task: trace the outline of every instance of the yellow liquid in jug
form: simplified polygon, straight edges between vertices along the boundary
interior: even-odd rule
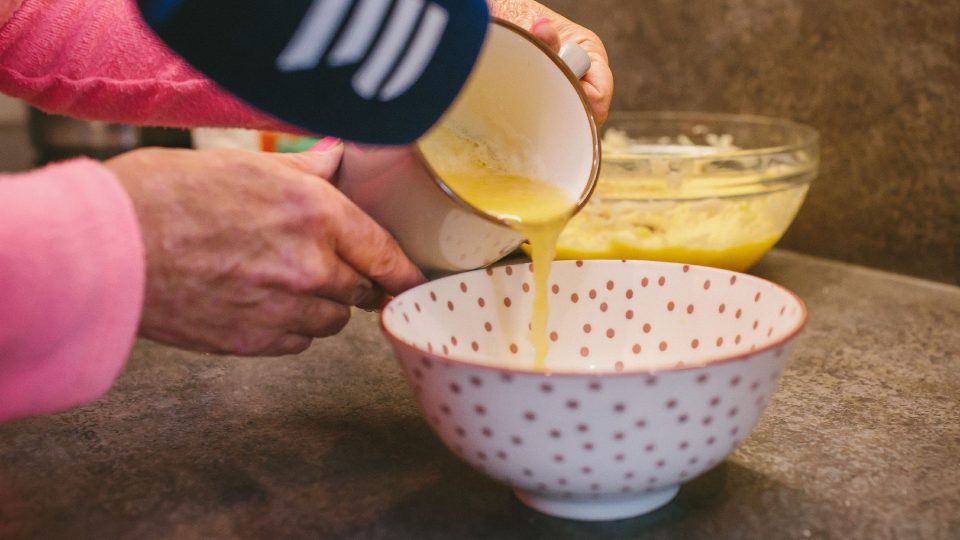
[[[477,208],[506,221],[510,226],[525,236],[531,246],[534,280],[534,300],[532,313],[530,338],[535,350],[534,368],[543,371],[548,347],[547,333],[548,305],[548,279],[552,262],[555,255],[557,239],[570,217],[575,203],[562,191],[548,183],[520,176],[492,173],[486,175],[449,173],[442,175],[445,183],[466,201]]]
[[[476,208],[502,220],[525,237],[529,241],[534,277],[534,298],[531,320],[530,339],[535,350],[534,369],[543,370],[548,349],[547,324],[549,311],[548,298],[548,281],[551,265],[555,255],[557,240],[575,210],[576,202],[564,191],[544,181],[504,172],[498,166],[492,166],[489,157],[477,158],[483,147],[445,128],[438,128],[428,136],[423,146],[429,155],[440,150],[446,152],[443,168],[432,162],[443,180],[461,198]]]

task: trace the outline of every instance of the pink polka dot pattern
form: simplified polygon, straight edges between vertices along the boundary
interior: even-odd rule
[[[794,337],[805,321],[805,308],[791,292],[752,276],[702,267],[635,261],[557,262],[551,276],[548,374],[532,370],[532,347],[527,336],[532,294],[522,294],[523,283],[532,283],[528,264],[494,268],[435,280],[396,297],[383,311],[383,324],[427,423],[456,455],[485,474],[528,495],[570,501],[621,500],[625,496],[645,497],[690,480],[723,460],[749,434],[773,394]]]

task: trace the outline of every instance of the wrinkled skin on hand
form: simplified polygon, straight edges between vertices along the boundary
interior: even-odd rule
[[[336,173],[342,153],[342,143],[327,150],[294,154],[272,154],[231,150],[185,150],[150,148],[125,153],[106,162],[130,195],[138,217],[146,249],[147,283],[140,333],[143,337],[191,350],[248,355],[280,355],[300,352],[309,346],[313,338],[335,334],[348,322],[351,306],[377,308],[385,299],[385,293],[396,294],[423,281],[423,277],[390,235],[326,180]]]
[[[508,20],[530,31],[555,51],[559,50],[561,42],[573,41],[583,47],[592,60],[592,65],[581,81],[585,92],[599,124],[603,123],[608,115],[614,87],[613,78],[606,51],[600,39],[596,34],[532,0],[487,0],[492,15]]]

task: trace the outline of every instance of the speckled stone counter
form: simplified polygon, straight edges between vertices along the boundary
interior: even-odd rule
[[[754,271],[796,291],[810,306],[810,321],[771,404],[756,430],[727,461],[683,487],[677,500],[641,518],[605,523],[580,523],[543,516],[519,504],[507,488],[490,481],[457,460],[437,440],[420,417],[374,316],[360,311],[344,332],[293,358],[238,359],[188,353],[146,342],[137,343],[127,368],[111,392],[95,404],[57,415],[0,426],[0,539],[117,538],[378,538],[401,539],[460,538],[960,538],[960,289],[783,252],[773,252]]]

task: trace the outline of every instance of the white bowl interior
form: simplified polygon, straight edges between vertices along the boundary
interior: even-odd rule
[[[595,260],[554,262],[550,278],[549,352],[546,361],[547,371],[581,373],[648,371],[697,366],[735,357],[779,344],[796,334],[805,322],[805,309],[799,298],[784,288],[757,277],[713,268],[644,261]],[[424,351],[477,365],[532,371],[534,350],[528,335],[534,290],[530,264],[517,264],[464,273],[432,281],[397,296],[383,312],[383,327],[392,337]]]

